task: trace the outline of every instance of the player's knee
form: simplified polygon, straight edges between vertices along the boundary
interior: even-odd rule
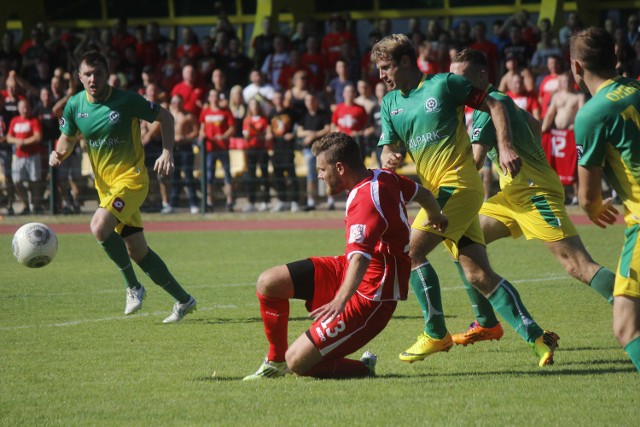
[[[265,296],[278,296],[274,294],[275,288],[278,282],[278,279],[273,268],[265,271],[260,274],[257,280],[256,287],[257,292]]]

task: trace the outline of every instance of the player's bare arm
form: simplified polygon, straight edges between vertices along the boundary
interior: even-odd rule
[[[393,170],[401,166],[403,158],[400,146],[396,144],[388,144],[383,146],[383,149],[381,155],[381,159],[382,167]]]
[[[496,134],[499,152],[499,160],[501,168],[504,174],[509,174],[514,178],[520,170],[522,165],[521,159],[515,150],[512,145],[512,134],[507,109],[501,102],[491,97],[487,97],[486,104],[490,114],[496,130]]]
[[[578,166],[578,172],[580,185],[578,190],[580,207],[584,210],[591,221],[601,228],[605,228],[609,225],[614,224],[616,220],[616,216],[619,212],[612,204],[612,199],[610,198],[603,200],[601,192],[601,168],[593,166]]]
[[[474,161],[477,169],[480,170],[482,169],[486,155],[488,151],[488,146],[481,143],[473,143],[472,146]]]
[[[74,148],[77,141],[77,136],[69,136],[61,132],[61,135],[56,145],[55,149],[51,152],[49,160],[49,165],[53,167],[58,167],[62,162],[65,159],[72,153]]]
[[[360,253],[356,253],[351,256],[344,281],[332,301],[318,308],[308,315],[315,320],[324,321],[330,321],[342,313],[346,305],[358,288],[370,263],[370,259]]]
[[[418,191],[414,199],[427,213],[427,218],[423,225],[430,227],[440,232],[446,231],[448,224],[448,217],[442,213],[440,206],[431,191],[419,185],[418,187]]]
[[[153,170],[161,176],[169,176],[174,168],[173,148],[175,141],[175,129],[173,116],[169,111],[162,107],[155,121],[160,122],[160,129],[162,137],[162,143],[163,149],[161,154],[155,162]]]

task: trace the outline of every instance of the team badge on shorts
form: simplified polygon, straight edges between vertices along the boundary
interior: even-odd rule
[[[577,157],[577,158],[579,161],[582,157],[584,149],[583,146],[579,145],[576,145]]]
[[[114,199],[111,206],[119,212],[123,212],[122,211],[125,206],[125,202],[120,198],[118,197]]]

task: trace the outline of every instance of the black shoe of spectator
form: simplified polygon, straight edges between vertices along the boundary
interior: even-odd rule
[[[21,216],[30,215],[31,213],[31,211],[29,207],[25,207],[20,213]]]
[[[317,208],[313,205],[308,205],[302,208],[302,210],[306,212],[313,211]]]
[[[335,204],[332,203],[328,205],[328,211],[333,211],[337,208],[335,208]]]
[[[13,207],[8,207],[7,210],[7,216],[13,216],[15,215],[15,211],[14,211]]]
[[[231,203],[227,203],[225,207],[227,213],[228,212],[233,212],[234,210],[234,205]]]

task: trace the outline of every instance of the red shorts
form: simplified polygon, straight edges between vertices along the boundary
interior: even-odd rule
[[[307,333],[324,358],[340,358],[350,354],[361,348],[381,332],[386,326],[396,308],[397,301],[373,301],[365,298],[356,292],[352,298],[347,302],[344,312],[339,316],[330,322],[324,323],[315,320]],[[348,264],[345,255],[333,257],[320,257],[310,258],[315,267],[314,280],[314,292],[313,299],[307,302],[307,309],[311,311],[332,301],[342,283]]]

